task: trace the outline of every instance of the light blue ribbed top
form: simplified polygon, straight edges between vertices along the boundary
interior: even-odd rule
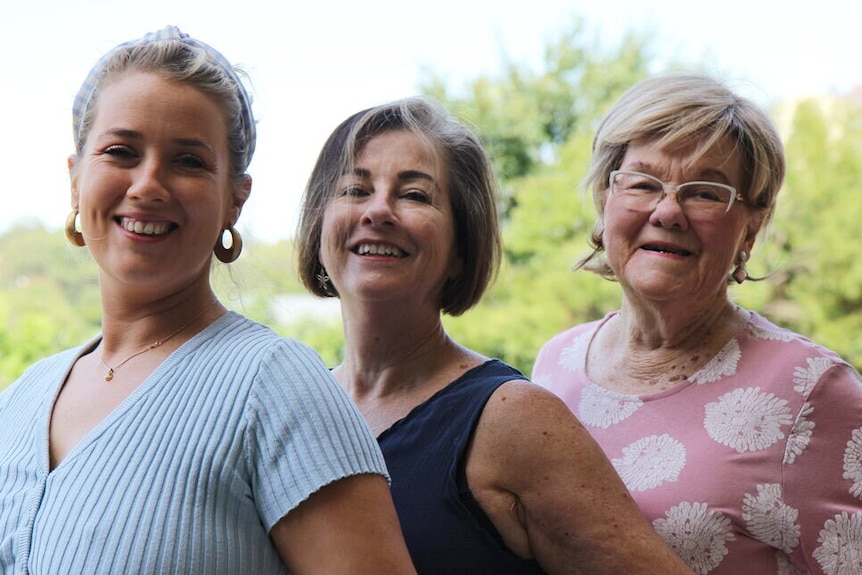
[[[120,406],[86,436],[53,471],[49,472],[48,435],[50,413],[60,387],[76,358],[94,347],[98,340],[38,362],[0,395],[0,574],[56,575],[73,574],[262,574],[287,572],[268,536],[269,528],[316,490],[337,479],[360,473],[387,474],[379,448],[363,418],[313,350],[231,311],[173,352]]]

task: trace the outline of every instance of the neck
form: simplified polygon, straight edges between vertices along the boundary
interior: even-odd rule
[[[172,343],[181,342],[188,338],[188,333],[195,333],[218,318],[226,311],[210,289],[202,292],[175,294],[166,298],[152,301],[116,300],[103,301],[102,344],[102,355],[107,358],[121,357],[159,342],[167,344],[168,340]]]
[[[735,305],[723,298],[713,305],[701,306],[690,308],[681,307],[677,301],[667,306],[654,306],[634,305],[624,299],[619,316],[623,327],[627,345],[633,349],[646,351],[656,349],[685,351],[699,346],[704,341],[715,335],[718,328],[724,321],[735,316]]]
[[[344,361],[335,371],[337,377],[355,399],[372,396],[380,397],[393,394],[408,392],[424,387],[436,387],[450,375],[453,366],[464,364],[468,358],[478,357],[454,342],[445,332],[439,312],[420,314],[398,313],[384,307],[364,306],[359,309],[343,306],[343,318],[345,341]]]
[[[658,313],[654,310],[624,305],[618,315],[610,320],[599,330],[590,349],[587,368],[590,379],[607,388],[626,393],[655,392],[670,388],[687,379],[710,360],[727,342],[742,321],[733,304],[726,300],[720,305],[690,313],[677,309],[670,313]]]

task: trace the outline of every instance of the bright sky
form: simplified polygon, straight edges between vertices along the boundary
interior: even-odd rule
[[[140,3],[96,0],[0,0],[0,53],[3,59],[3,84],[0,90],[0,109],[4,110],[0,156],[4,200],[0,214],[0,232],[21,218],[36,218],[52,228],[61,228],[70,208],[66,157],[72,152],[71,107],[73,97],[92,64],[112,46],[171,24],[220,50],[229,60],[244,67],[251,76],[259,132],[257,153],[249,171],[254,179],[252,195],[240,221],[240,230],[268,242],[292,236],[302,188],[325,136],[346,116],[368,106],[416,93],[424,69],[450,76],[454,86],[479,74],[497,72],[504,56],[531,67],[540,61],[545,44],[562,33],[577,16],[584,19],[587,33],[611,47],[624,31],[654,31],[663,56],[710,62],[715,72],[743,83],[748,94],[759,101],[845,91],[862,85],[862,44],[857,37],[862,5],[846,0],[820,0],[816,3],[781,0],[726,0],[704,4],[687,0],[530,0],[523,2],[500,0],[439,0],[422,4],[401,0],[319,0],[311,3],[283,0],[149,0]]]

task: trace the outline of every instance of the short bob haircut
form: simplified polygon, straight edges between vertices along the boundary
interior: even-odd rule
[[[478,137],[471,129],[454,119],[440,103],[431,98],[416,96],[395,101],[361,111],[349,117],[334,130],[325,143],[318,157],[305,189],[297,234],[299,275],[305,287],[319,297],[338,297],[330,282],[321,282],[317,279],[324,271],[319,259],[324,211],[337,192],[336,184],[342,175],[353,171],[352,165],[368,141],[380,134],[391,131],[408,130],[423,140],[448,169],[448,180],[455,232],[455,246],[463,263],[462,274],[444,285],[440,303],[441,312],[454,316],[460,315],[477,304],[497,274],[501,257],[501,245],[496,198],[497,185],[489,158]]]
[[[634,141],[647,141],[667,150],[685,149],[691,153],[691,160],[695,161],[715,146],[721,139],[728,137],[735,141],[742,158],[743,186],[739,191],[746,200],[746,207],[764,211],[762,231],[773,216],[776,198],[785,176],[785,161],[783,145],[777,129],[768,114],[753,102],[736,94],[719,81],[707,76],[695,74],[672,74],[653,77],[635,84],[609,109],[600,124],[593,140],[591,166],[583,185],[591,193],[598,217],[589,242],[594,251],[574,266],[594,272],[607,279],[614,280],[614,274],[603,255],[604,247],[602,240],[604,204],[608,190],[610,172],[620,167],[630,143]]]

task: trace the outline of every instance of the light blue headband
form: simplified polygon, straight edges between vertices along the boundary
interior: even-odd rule
[[[73,108],[73,127],[76,147],[80,145],[82,136],[81,132],[84,115],[90,107],[92,98],[102,78],[101,77],[108,62],[120,51],[141,45],[163,41],[179,41],[186,45],[203,51],[213,63],[225,71],[235,85],[241,106],[241,116],[246,142],[245,168],[250,164],[256,146],[256,131],[254,118],[251,109],[251,100],[242,82],[230,62],[219,52],[207,44],[191,37],[174,26],[168,26],[160,30],[149,33],[138,39],[120,44],[103,56],[92,68],[75,97]]]

